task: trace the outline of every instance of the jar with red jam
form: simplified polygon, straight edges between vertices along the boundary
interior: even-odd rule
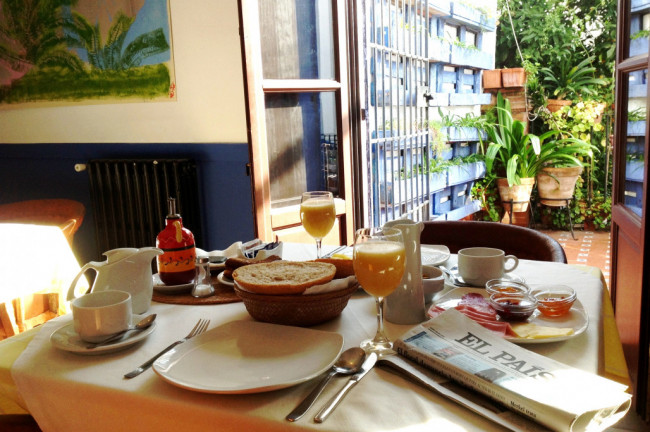
[[[169,198],[168,203],[169,214],[167,215],[165,220],[166,226],[158,235],[156,239],[156,246],[163,250],[163,254],[157,257],[158,272],[161,281],[167,285],[179,285],[191,283],[194,280],[196,272],[196,254],[194,237],[191,231],[183,226],[182,218],[176,211],[176,203],[174,198]]]
[[[569,286],[559,285],[554,285],[552,286],[547,286],[534,290],[532,294],[538,300],[538,309],[544,316],[551,317],[559,317],[568,313],[573,305],[577,297],[575,290]]]
[[[536,298],[528,294],[505,294],[496,292],[489,297],[489,302],[501,319],[505,321],[514,322],[524,321],[533,315],[538,306]]]

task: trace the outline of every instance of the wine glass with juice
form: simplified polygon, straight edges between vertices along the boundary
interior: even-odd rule
[[[353,261],[354,271],[358,281],[364,290],[375,297],[377,310],[377,332],[374,338],[362,342],[361,346],[364,350],[378,352],[379,354],[392,351],[392,343],[385,334],[384,329],[383,310],[384,298],[392,293],[400,283],[405,270],[406,255],[401,231],[393,228],[363,228],[356,232],[353,250]]]
[[[325,191],[313,191],[303,193],[300,209],[300,215],[303,226],[307,233],[316,240],[317,250],[317,258],[321,258],[321,243],[323,238],[329,233],[333,226],[335,221],[336,212],[332,193]]]

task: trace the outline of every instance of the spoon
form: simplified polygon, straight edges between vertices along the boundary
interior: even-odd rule
[[[455,285],[461,287],[467,287],[471,286],[458,278],[458,276],[441,264],[438,268],[448,275],[453,285]]]
[[[141,331],[146,329],[151,326],[156,318],[157,314],[152,314],[147,316],[134,325],[128,328],[101,341],[89,344],[86,348],[91,349],[113,342],[121,338],[128,332],[134,330]]]
[[[338,359],[328,374],[312,391],[286,418],[286,420],[293,422],[301,418],[313,404],[326,386],[330,379],[337,374],[343,374],[348,375],[358,372],[365,358],[365,351],[358,347],[353,347],[343,352]]]

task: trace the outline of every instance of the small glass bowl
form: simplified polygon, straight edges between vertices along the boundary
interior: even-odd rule
[[[532,294],[538,301],[538,308],[543,315],[550,317],[557,317],[562,316],[568,313],[575,301],[577,297],[575,290],[569,286],[559,285],[555,285],[551,286],[547,286],[534,290]]]
[[[489,302],[503,320],[508,321],[525,321],[534,313],[538,306],[538,302],[537,299],[529,294],[512,294],[508,295],[501,293],[495,293],[490,296]]]
[[[522,283],[509,280],[505,279],[493,279],[486,282],[486,290],[489,296],[493,294],[513,295],[524,295],[530,293],[530,288],[526,285]]]

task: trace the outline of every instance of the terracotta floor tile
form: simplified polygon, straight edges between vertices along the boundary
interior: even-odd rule
[[[567,256],[567,260],[569,264],[581,264],[599,267],[603,273],[609,285],[610,277],[610,231],[574,231],[576,241],[571,237],[571,233],[567,231],[555,231],[541,230],[545,233],[557,240],[563,247]]]

